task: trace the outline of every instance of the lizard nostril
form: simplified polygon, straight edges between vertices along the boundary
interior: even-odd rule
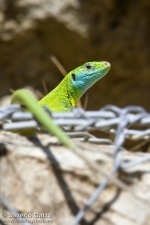
[[[112,65],[108,62],[107,61],[107,65],[111,66]]]
[[[112,65],[108,62],[104,62],[104,66],[109,67]]]

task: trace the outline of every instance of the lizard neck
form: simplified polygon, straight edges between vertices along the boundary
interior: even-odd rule
[[[56,88],[56,93],[58,90],[59,94],[59,95],[62,100],[67,106],[70,109],[75,106],[77,102],[76,103],[76,98],[74,98],[74,91],[72,86],[71,85],[69,77],[66,76]]]
[[[42,99],[39,102],[39,103],[41,106],[46,105],[50,108],[50,110],[54,111],[67,112],[71,110],[75,105],[76,104],[72,96],[72,94],[68,77],[66,76],[55,89],[54,89],[47,95]]]
[[[70,97],[73,107],[76,106],[76,105],[84,93],[85,93],[87,89],[83,84],[81,88],[79,88],[73,87],[72,83],[70,83],[68,89],[69,89]]]

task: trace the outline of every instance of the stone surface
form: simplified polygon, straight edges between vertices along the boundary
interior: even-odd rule
[[[68,225],[72,222],[74,217],[80,209],[82,209],[95,189],[104,179],[101,173],[93,173],[86,163],[72,152],[64,147],[57,144],[57,139],[48,135],[39,135],[29,138],[23,137],[17,134],[1,131],[0,136],[1,143],[0,146],[0,165],[1,193],[20,214],[31,214],[33,218],[28,218],[29,222],[35,220],[35,213],[42,214],[52,214],[52,224],[57,225],[63,224]],[[121,189],[112,182],[107,186],[100,196],[92,206],[86,213],[84,219],[81,224],[110,225],[149,225],[150,211],[149,203],[150,195],[150,161],[146,163],[120,171],[117,176],[130,190]],[[91,144],[89,143],[77,143],[78,147],[86,157],[90,158],[91,162],[98,163],[101,169],[109,173],[112,169],[113,161],[111,156],[113,148],[112,146]],[[133,160],[146,155],[143,153],[132,153],[127,151],[123,151],[123,160]],[[0,207],[0,212],[7,214],[7,218],[0,218],[4,220],[13,220],[9,217],[10,213],[1,202]],[[45,224],[41,221],[40,224]],[[19,224],[14,222],[13,224]]]

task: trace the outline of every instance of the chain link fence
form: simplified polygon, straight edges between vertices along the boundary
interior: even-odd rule
[[[150,114],[143,108],[139,106],[129,106],[124,108],[120,108],[113,105],[106,105],[106,106],[97,111],[85,111],[79,108],[74,108],[71,112],[65,113],[51,113],[45,106],[45,109],[49,114],[55,123],[55,124],[59,125],[70,138],[81,141],[86,141],[92,143],[113,145],[114,149],[112,153],[112,159],[114,163],[114,166],[108,177],[96,188],[94,192],[88,200],[84,208],[80,211],[79,211],[71,225],[77,225],[82,219],[87,210],[89,209],[105,188],[109,182],[110,178],[121,168],[127,168],[136,166],[150,160],[150,154],[146,154],[146,156],[137,159],[133,161],[123,161],[122,156],[122,152],[124,143],[128,140],[144,142],[149,142],[150,134]],[[1,129],[8,131],[13,131],[17,130],[34,129],[41,132],[45,132],[38,122],[31,113],[22,111],[22,107],[19,105],[11,105],[9,106],[0,108],[0,113]],[[114,136],[114,141],[104,138],[99,138],[91,134],[90,132],[98,130]],[[0,200],[7,209],[14,214],[19,215],[18,213],[2,195],[0,195]],[[22,223],[25,225],[29,225],[29,223]]]

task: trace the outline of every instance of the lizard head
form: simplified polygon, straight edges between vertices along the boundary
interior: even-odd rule
[[[72,91],[71,90],[73,99],[74,97],[75,102],[79,100],[82,95],[95,83],[108,73],[108,70],[109,72],[111,66],[109,62],[103,61],[101,62],[88,62],[81,66],[73,70],[68,74],[70,77],[70,84]]]

